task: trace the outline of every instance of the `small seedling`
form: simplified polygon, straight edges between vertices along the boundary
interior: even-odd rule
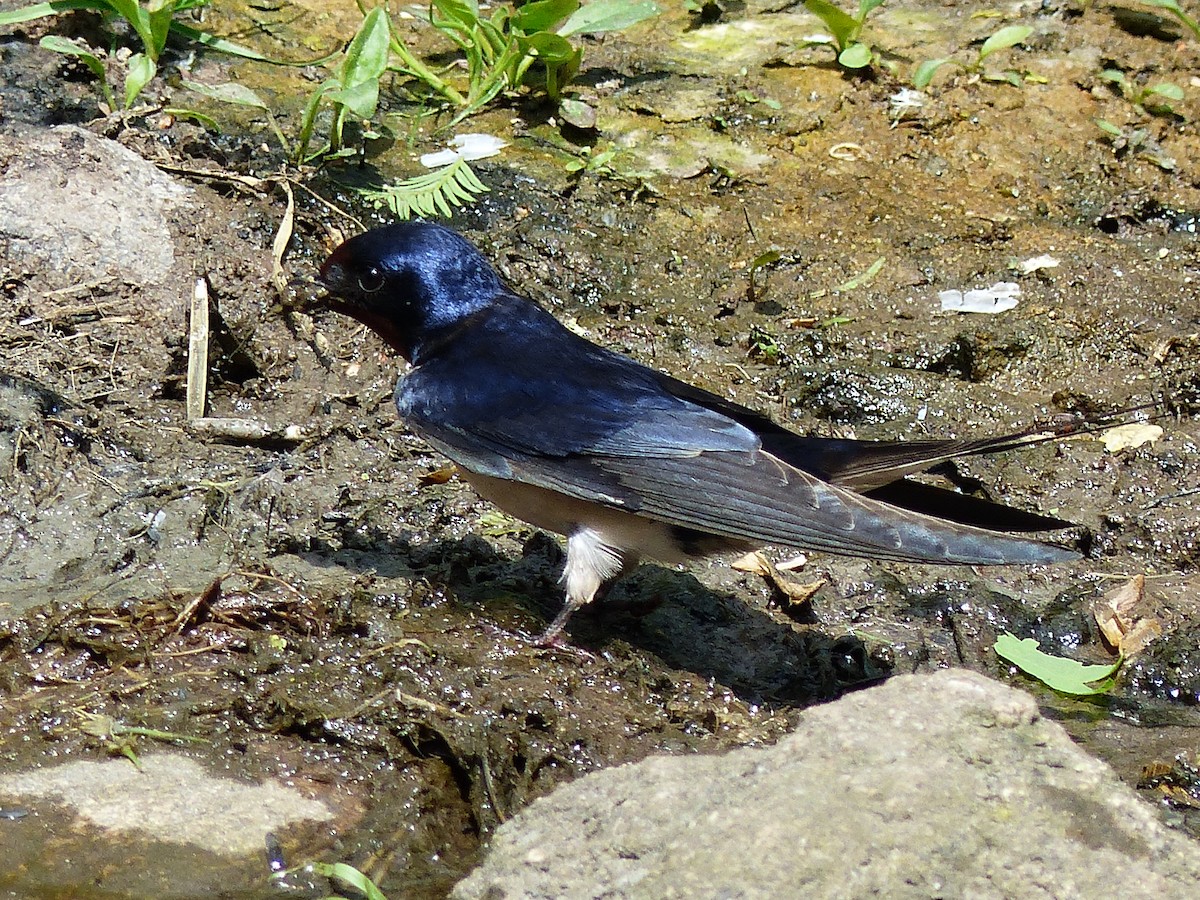
[[[805,5],[811,12],[819,17],[832,34],[838,52],[837,61],[844,68],[854,70],[862,69],[870,65],[875,58],[872,49],[868,44],[859,42],[859,38],[868,15],[882,4],[885,0],[859,0],[858,10],[856,16],[851,16],[827,0],[805,0]]]
[[[939,69],[948,64],[952,64],[969,73],[977,74],[985,80],[992,81],[1004,81],[1020,88],[1022,80],[1021,75],[1013,70],[1006,70],[1000,73],[990,73],[985,70],[984,65],[989,56],[999,51],[1011,48],[1024,42],[1032,33],[1033,29],[1027,26],[1009,26],[999,30],[984,41],[975,60],[968,62],[963,62],[951,57],[928,60],[920,64],[913,74],[912,83],[917,90],[922,90],[928,86]]]
[[[1181,87],[1172,83],[1164,82],[1143,87],[1139,85],[1118,69],[1104,69],[1097,77],[1102,81],[1115,85],[1125,99],[1138,109],[1157,115],[1171,116],[1176,113],[1170,103],[1184,100],[1184,93]]]
[[[1104,119],[1097,119],[1096,123],[1098,128],[1111,139],[1114,152],[1118,158],[1133,153],[1140,154],[1164,171],[1173,172],[1179,167],[1177,161],[1166,153],[1161,146],[1151,135],[1147,128],[1132,128],[1124,129]]]
[[[783,355],[781,348],[774,337],[765,329],[757,325],[752,325],[749,334],[748,355],[761,360],[769,364],[774,364],[780,362]]]
[[[776,249],[772,249],[761,254],[749,263],[748,269],[749,279],[747,296],[750,302],[760,302],[766,294],[765,286],[761,292],[758,288],[757,273],[761,270],[766,270],[774,266],[782,257],[782,253]]]
[[[737,99],[749,105],[759,104],[776,111],[782,109],[782,105],[780,101],[769,97],[762,97],[749,90],[742,89],[737,91],[735,95]]]
[[[611,175],[616,174],[610,165],[618,151],[614,145],[602,150],[596,151],[586,146],[581,148],[578,154],[564,164],[565,170],[569,173],[576,175],[586,172],[590,173]]]
[[[397,61],[390,67],[423,84],[459,109],[451,126],[480,110],[505,91],[514,91],[526,85],[535,62],[543,69],[545,94],[556,103],[563,98],[563,90],[578,73],[584,51],[570,42],[571,36],[619,31],[659,14],[660,8],[651,0],[595,0],[583,6],[579,0],[537,0],[518,7],[507,4],[497,7],[489,17],[481,13],[477,0],[431,0],[429,23],[460,50],[466,62],[467,78],[465,92],[437,74],[417,58],[393,32],[390,47]]]
[[[343,131],[347,112],[364,121],[369,121],[375,114],[378,102],[380,80],[387,70],[392,29],[386,10],[377,6],[367,14],[343,56],[337,74],[320,84],[311,96],[303,114],[300,132],[293,157],[295,161],[302,162],[320,156],[341,154],[343,150]],[[332,103],[334,111],[327,144],[314,154],[308,153],[320,107],[326,102]]]

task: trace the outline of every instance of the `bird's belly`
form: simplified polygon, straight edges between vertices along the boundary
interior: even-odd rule
[[[539,528],[569,536],[583,528],[591,529],[604,545],[668,563],[684,562],[691,555],[680,541],[677,530],[666,524],[625,511],[561,494],[541,487],[466,471],[460,467],[460,473],[479,495],[511,515]]]

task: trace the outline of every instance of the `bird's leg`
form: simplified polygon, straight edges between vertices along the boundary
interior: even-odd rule
[[[554,646],[572,615],[583,606],[593,601],[614,580],[636,567],[639,559],[635,553],[617,548],[605,543],[601,535],[593,529],[580,526],[568,536],[566,562],[561,580],[566,589],[566,600],[563,607],[548,627],[535,641],[536,646]]]

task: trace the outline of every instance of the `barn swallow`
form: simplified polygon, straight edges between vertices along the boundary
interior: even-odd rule
[[[669,563],[767,544],[903,562],[975,564],[1047,564],[1078,558],[1076,551],[1009,533],[1069,527],[1070,523],[911,480],[908,476],[958,456],[1003,450],[1046,438],[1027,432],[979,440],[865,441],[804,436],[777,425],[770,418],[599,346],[567,329],[540,305],[513,292],[474,246],[450,228],[414,221],[378,228],[349,239],[333,252],[320,270],[329,306],[369,326],[411,365],[396,387],[395,402],[401,417],[416,434],[453,461],[478,494],[515,517],[566,537],[565,605],[538,641],[552,644],[574,612],[646,557]]]

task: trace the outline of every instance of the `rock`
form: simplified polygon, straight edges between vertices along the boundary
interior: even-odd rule
[[[175,262],[174,246],[165,212],[189,198],[191,191],[124,146],[78,127],[65,125],[47,129],[21,127],[0,133],[0,240],[6,247],[9,263],[46,276],[49,287],[61,289],[80,283],[116,278],[132,284],[159,283],[168,276]]]
[[[295,789],[275,781],[252,785],[210,775],[196,761],[177,753],[154,753],[144,756],[139,769],[126,759],[84,760],[33,770],[10,773],[0,777],[0,795],[20,798],[27,803],[45,804],[48,798],[72,808],[83,819],[107,832],[135,832],[159,842],[193,845],[215,854],[236,856],[260,852],[267,834],[298,821],[328,821],[335,815],[323,802],[305,797]]]
[[[269,776],[256,784],[212,773],[222,769],[219,763],[204,766],[181,753],[150,751],[141,756],[139,769],[129,759],[89,759],[0,773],[0,838],[4,844],[5,864],[0,870],[0,893],[7,897],[264,897],[281,892],[268,878],[273,867],[304,862],[306,852],[318,852],[322,832],[354,827],[356,809],[313,784],[302,792],[293,776],[287,784]],[[299,894],[307,874],[299,873],[287,883]],[[308,796],[323,792],[327,800]],[[314,889],[302,896],[317,896]]]
[[[798,730],[772,748],[746,748],[719,757],[657,758],[587,776],[537,801],[499,829],[484,864],[456,887],[454,898],[575,897],[623,898],[832,896],[1109,897],[1119,884],[1122,896],[1163,898],[1200,896],[1200,851],[1183,836],[1173,832],[1103,763],[1082,752],[1058,725],[1042,718],[1031,696],[967,671],[951,670],[928,676],[905,676],[806,713]]]

